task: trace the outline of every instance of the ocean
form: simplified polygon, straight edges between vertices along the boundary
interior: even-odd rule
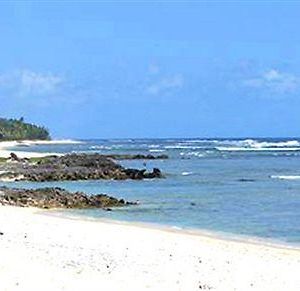
[[[300,139],[288,138],[276,138],[220,139],[113,139],[85,140],[77,144],[67,144],[33,145],[29,147],[19,147],[15,149],[24,151],[69,153],[70,152],[84,152],[88,153],[97,152],[104,154],[120,153],[129,154],[169,154],[169,160],[146,160],[146,167],[143,160],[128,160],[119,162],[126,167],[146,168],[150,170],[154,167],[160,168],[165,175],[166,179],[160,179],[137,181],[128,180],[124,181],[75,181],[38,183],[26,182],[0,183],[4,185],[31,188],[51,186],[58,186],[73,191],[82,191],[90,194],[105,193],[131,201],[140,201],[139,205],[115,209],[111,211],[97,210],[67,210],[70,214],[93,218],[100,218],[156,224],[182,229],[207,231],[232,236],[251,238],[258,238],[271,241],[299,245],[300,241]]]

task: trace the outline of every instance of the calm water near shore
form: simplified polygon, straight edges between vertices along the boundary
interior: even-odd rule
[[[74,211],[74,214],[112,219],[155,223],[186,228],[195,228],[272,239],[290,243],[300,244],[300,139],[289,138],[267,139],[257,139],[152,139],[88,140],[81,144],[38,145],[27,147],[18,147],[18,150],[42,152],[97,152],[105,154],[120,153],[167,154],[171,158],[167,160],[146,160],[146,168],[150,170],[154,167],[160,168],[166,175],[166,179],[162,179],[138,181],[93,181],[34,183],[28,182],[0,183],[6,185],[24,187],[59,186],[74,191],[83,191],[91,194],[96,193],[107,193],[127,200],[140,201],[140,205],[117,209],[110,212],[99,210],[90,210]],[[144,168],[142,160],[120,161],[124,166],[131,167]]]

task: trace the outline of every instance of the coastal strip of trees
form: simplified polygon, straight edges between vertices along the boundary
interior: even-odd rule
[[[49,140],[50,138],[49,130],[42,126],[40,126],[25,122],[23,117],[19,119],[12,119],[0,118],[0,141],[19,140]]]

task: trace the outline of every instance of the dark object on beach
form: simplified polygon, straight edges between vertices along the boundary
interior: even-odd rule
[[[110,207],[116,207],[128,205],[134,205],[137,203],[131,202],[127,202],[122,199],[118,199],[104,194],[91,195],[87,195],[81,192],[72,193],[61,188],[56,187],[54,188],[28,189],[10,188],[4,187],[0,187],[0,191],[3,193],[0,197],[0,204],[4,205],[8,205],[24,207],[35,207],[48,209],[51,208],[75,208],[79,209],[92,208],[101,208],[106,209]]]
[[[133,179],[139,180],[143,179],[162,178],[163,176],[160,170],[155,167],[152,172],[148,172],[144,169],[127,169],[117,163],[110,157],[105,156],[95,153],[97,154],[69,154],[61,156],[51,156],[28,161],[23,161],[19,163],[13,163],[9,165],[5,165],[6,169],[6,173],[0,175],[3,178],[9,178],[15,180],[34,181],[38,182],[51,181],[76,180],[85,180],[108,179],[118,180]]]
[[[4,235],[4,233],[2,232],[0,232],[0,235]]]
[[[12,152],[10,154],[10,161],[15,162],[24,163],[26,163],[30,160],[27,158],[21,158],[17,156],[18,155]]]
[[[14,152],[10,153],[10,159],[13,161],[20,161],[19,157],[14,153],[12,153]]]
[[[212,288],[212,287],[206,284],[200,284],[199,287],[200,290],[211,290]]]

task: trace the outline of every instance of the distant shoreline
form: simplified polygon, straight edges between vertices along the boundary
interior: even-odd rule
[[[15,153],[18,157],[23,158],[36,158],[48,156],[53,155],[61,155],[58,153],[53,152],[43,153],[27,151],[19,151],[12,148],[26,146],[39,145],[43,145],[64,144],[76,144],[83,143],[82,141],[78,141],[69,139],[65,139],[63,140],[24,140],[16,141],[18,140],[12,141],[0,141],[0,158],[9,158],[11,153]]]

